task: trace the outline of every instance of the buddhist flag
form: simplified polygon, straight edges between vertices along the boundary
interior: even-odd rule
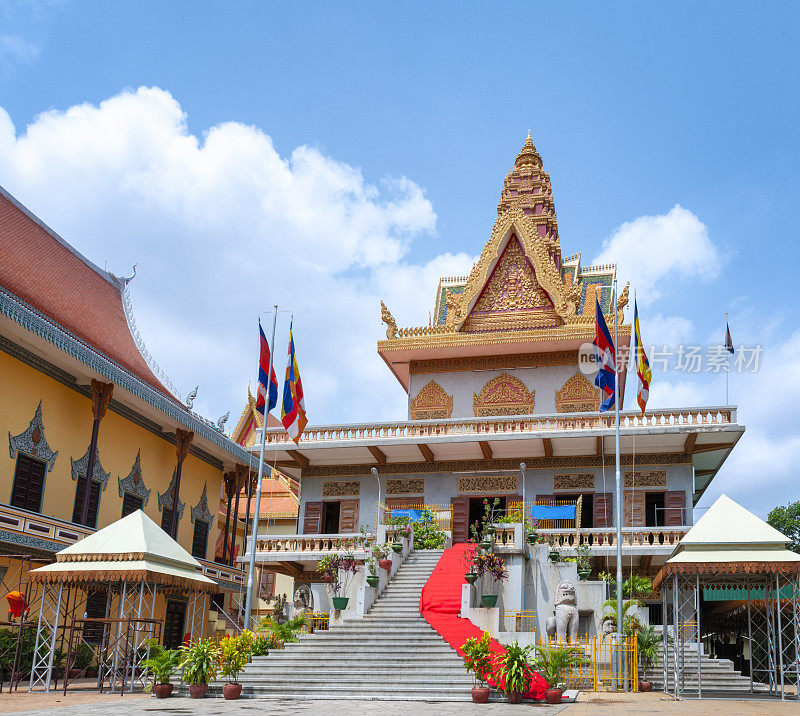
[[[607,411],[615,406],[615,380],[616,366],[615,347],[606,323],[598,300],[596,298],[596,337],[594,341],[595,362],[598,368],[598,373],[595,379],[595,385],[601,389],[605,397],[599,408],[600,412]]]
[[[307,423],[305,410],[303,389],[295,354],[295,348],[293,340],[292,324],[290,322],[290,335],[286,370],[283,395],[282,414],[282,422],[289,436],[297,443]]]
[[[636,371],[638,378],[637,401],[644,416],[646,404],[649,396],[649,387],[652,376],[652,372],[642,343],[638,315],[638,306],[635,298],[634,309],[634,359],[636,363]]]
[[[263,416],[274,408],[277,404],[278,388],[276,374],[273,366],[271,372],[270,380],[267,378],[270,368],[270,349],[259,320],[260,350],[256,407],[257,411]],[[265,411],[265,406],[267,402],[267,394],[268,396],[268,405]]]
[[[735,351],[734,352],[734,348],[730,331],[728,323],[726,318],[726,328],[725,347],[728,352],[733,355]]]

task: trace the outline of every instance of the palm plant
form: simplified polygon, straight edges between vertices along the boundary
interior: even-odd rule
[[[663,640],[663,636],[655,631],[653,625],[648,625],[640,630],[637,634],[637,644],[639,657],[641,661],[642,672],[644,673],[655,664],[658,654],[659,646]]]
[[[297,635],[307,623],[305,617],[301,615],[289,620],[282,624],[266,617],[260,624],[260,629],[270,632],[281,642],[286,643],[298,641]]]
[[[623,602],[622,607],[622,633],[624,637],[629,637],[634,635],[639,632],[642,626],[637,613],[639,606],[639,602],[635,599],[628,599]],[[608,599],[603,604],[604,614],[601,621],[603,625],[609,624],[612,632],[617,630],[617,599]]]
[[[532,649],[531,645],[523,647],[515,642],[504,646],[504,653],[497,657],[497,663],[499,667],[498,675],[504,692],[524,693],[528,688],[533,672],[529,662],[529,656]]]
[[[148,676],[152,677],[154,683],[161,684],[168,684],[182,656],[178,650],[166,649],[159,649],[153,650],[149,659],[143,661],[141,665],[145,669]]]
[[[536,669],[545,680],[550,688],[557,688],[563,680],[565,674],[585,661],[583,654],[577,648],[563,647],[554,647],[543,645],[534,645],[535,653],[533,663]]]
[[[211,638],[202,640],[198,640],[188,645],[184,645],[179,648],[182,654],[180,665],[183,669],[183,679],[190,684],[207,684],[216,677],[219,650]]]

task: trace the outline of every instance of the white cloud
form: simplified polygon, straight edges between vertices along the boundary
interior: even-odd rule
[[[14,66],[22,64],[30,64],[39,56],[40,50],[39,46],[26,40],[22,37],[17,35],[2,35],[0,38],[0,67],[6,72],[11,71]]]
[[[294,312],[297,349],[311,421],[316,422],[404,416],[404,392],[376,355],[375,342],[382,335],[379,304],[381,296],[411,325],[426,323],[439,273],[463,272],[471,259],[462,255],[438,257],[421,266],[403,261],[414,238],[435,236],[436,214],[421,188],[407,177],[391,177],[370,184],[357,168],[331,158],[315,147],[300,146],[285,157],[278,154],[270,137],[259,128],[231,122],[212,127],[200,138],[188,133],[185,112],[169,93],[156,87],[123,92],[96,105],[84,104],[41,114],[19,136],[5,111],[0,108],[0,183],[97,264],[124,275],[138,262],[138,274],[131,286],[137,322],[149,348],[184,394],[199,382],[198,409],[213,417],[244,404],[246,383],[255,373],[257,354],[256,315],[276,303]],[[276,360],[282,371],[289,317],[280,314]]]
[[[697,277],[703,279],[717,278],[724,258],[709,237],[707,228],[696,215],[676,204],[668,213],[654,216],[642,216],[620,225],[609,238],[604,240],[602,253],[594,259],[593,264],[617,263],[621,282],[630,281],[637,290],[640,305],[648,305],[659,297],[666,281],[675,277]]]

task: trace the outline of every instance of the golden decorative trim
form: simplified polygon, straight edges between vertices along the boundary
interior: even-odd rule
[[[106,583],[120,582],[137,583],[141,582],[156,583],[160,592],[164,586],[171,589],[177,588],[182,590],[215,593],[221,590],[216,583],[210,584],[196,581],[188,577],[175,576],[143,569],[137,570],[124,569],[114,570],[100,570],[69,572],[39,572],[35,569],[29,573],[29,581],[36,583],[91,585],[101,582]]]
[[[429,462],[393,463],[377,466],[381,475],[398,474],[419,474],[498,470],[518,470],[520,461],[525,461],[528,470],[543,469],[582,469],[603,467],[602,457],[594,454],[584,456],[558,456],[549,458],[529,456],[483,460],[461,460]],[[302,477],[336,477],[369,475],[372,464],[358,464],[356,465],[314,465],[302,469]],[[636,464],[641,466],[678,465],[691,464],[692,456],[685,453],[657,453],[653,454],[636,454]],[[632,462],[632,455],[621,455],[621,465],[630,466]]]
[[[554,474],[554,490],[595,490],[595,473],[569,473],[567,474]]]
[[[590,412],[599,410],[599,391],[581,372],[575,372],[554,395],[557,413],[584,412]]]
[[[409,479],[393,479],[387,480],[386,495],[424,494],[424,478],[411,478]]]
[[[360,481],[338,481],[336,482],[327,482],[323,484],[322,497],[348,496],[356,496],[360,494]]]
[[[453,399],[436,381],[432,380],[418,392],[417,397],[410,399],[409,411],[411,420],[442,419],[446,419],[451,417],[453,405]]]
[[[516,492],[518,488],[518,477],[514,475],[508,476],[465,477],[459,477],[458,482],[458,489],[459,493],[477,493]]]
[[[529,392],[523,382],[507,373],[503,373],[489,381],[478,394],[474,394],[473,407],[475,417],[482,417],[512,415],[527,415],[532,414],[534,406],[534,391]]]
[[[638,471],[632,472],[625,472],[624,477],[624,487],[628,488],[667,487],[667,474],[665,470],[649,471]]]
[[[387,325],[386,334],[387,340],[391,340],[397,338],[398,328],[395,320],[383,301],[381,301],[381,320]]]
[[[481,370],[499,370],[519,368],[568,365],[578,365],[577,351],[553,351],[555,352],[532,353],[491,356],[479,356],[455,358],[423,360],[411,360],[409,367],[410,375]]]

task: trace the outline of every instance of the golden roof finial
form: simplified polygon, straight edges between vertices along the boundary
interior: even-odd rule
[[[520,167],[524,165],[531,165],[542,166],[541,158],[536,149],[532,141],[531,131],[529,130],[522,150],[517,157],[515,163],[515,167]]]

